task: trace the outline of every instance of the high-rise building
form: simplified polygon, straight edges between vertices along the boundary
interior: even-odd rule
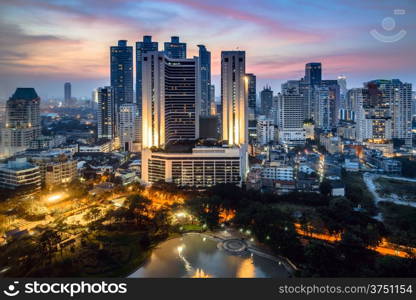
[[[171,38],[171,42],[165,42],[164,45],[164,52],[167,57],[175,59],[186,59],[186,51],[187,51],[186,47],[186,43],[183,43],[179,41],[179,37],[177,36],[172,36]]]
[[[246,75],[248,79],[248,105],[249,113],[248,111],[249,116],[249,120],[255,120],[256,116],[256,100],[257,96],[256,87],[256,76],[251,73],[246,74]]]
[[[304,143],[306,138],[305,135],[305,131],[303,127],[304,119],[304,96],[299,88],[291,87],[287,84],[282,85],[282,92],[279,96],[278,101],[279,123],[278,127],[279,129],[279,142],[286,144],[291,145]]]
[[[143,113],[143,127],[142,129],[143,139],[142,143],[144,148],[157,147],[162,147],[170,143],[177,142],[183,140],[194,140],[198,138],[199,130],[199,116],[198,89],[197,91],[199,77],[198,66],[198,58],[188,59],[172,59],[168,57],[162,52],[146,52],[143,58],[143,101],[142,105]]]
[[[313,62],[309,63],[307,63],[305,67],[305,83],[311,85],[319,85],[321,84],[322,76],[322,67],[321,63]]]
[[[331,130],[331,126],[332,112],[331,107],[330,92],[328,86],[317,86],[314,90],[315,107],[314,112],[315,110],[315,127],[326,131]]]
[[[212,85],[209,86],[210,108],[210,115],[217,115],[217,107],[215,99],[215,85],[210,84]]]
[[[239,52],[229,56],[223,54],[222,79],[222,98],[227,108],[223,112],[223,118],[227,126],[232,132],[226,137],[229,143],[228,147],[195,145],[195,141],[199,133],[199,116],[198,85],[199,79],[198,58],[190,59],[170,59],[161,52],[145,53],[143,61],[143,140],[142,163],[142,180],[147,183],[153,183],[162,180],[175,183],[181,186],[190,186],[204,188],[220,183],[240,184],[245,176],[247,159],[246,132],[247,128],[245,124],[247,114],[246,109],[247,105],[246,92],[247,83],[245,77],[244,52]],[[201,130],[207,138],[213,137],[215,132]],[[211,118],[208,123],[214,122],[215,118]],[[165,147],[163,151],[159,151],[161,147]],[[229,61],[230,65],[224,66]],[[212,128],[213,124],[207,126]]]
[[[392,138],[403,141],[406,145],[411,146],[412,144],[412,84],[401,82],[399,79],[385,80],[378,79],[380,80],[374,80],[367,83],[367,87],[369,88],[369,98],[370,102],[380,108],[383,112],[388,109],[392,124]]]
[[[137,138],[138,142],[141,142],[142,130],[141,131],[142,115],[142,72],[143,54],[149,52],[154,51],[158,51],[158,42],[152,41],[152,36],[144,36],[142,41],[136,42],[136,102],[137,106],[138,124],[137,128],[138,136]]]
[[[133,144],[137,139],[137,117],[136,119],[137,111],[137,105],[133,103],[122,104],[119,108],[119,125],[118,127],[119,131],[119,135],[121,147],[124,151],[129,151],[133,152]]]
[[[345,109],[347,93],[348,92],[347,85],[347,77],[343,75],[339,75],[341,76],[338,76],[337,81],[338,84],[340,89],[340,97],[341,105],[340,105],[342,109]]]
[[[111,74],[110,78],[111,82],[111,85],[113,89],[115,105],[117,112],[119,106],[126,103],[133,103],[133,46],[127,46],[127,40],[119,40],[117,46],[112,46],[110,49],[110,56]]]
[[[274,129],[273,120],[267,119],[266,120],[265,116],[261,116],[257,122],[257,139],[258,143],[262,145],[266,145],[270,142],[274,141]]]
[[[198,45],[199,49],[199,64],[200,92],[201,102],[200,107],[201,107],[200,111],[201,115],[206,116],[210,115],[210,97],[211,75],[211,54],[204,45]]]
[[[228,141],[228,145],[244,145],[248,143],[248,101],[247,97],[248,81],[248,77],[245,76],[245,51],[222,51],[221,56],[221,87],[222,117],[222,139]]]
[[[115,108],[115,102],[114,97],[113,88],[109,86],[97,89],[98,100],[97,121],[97,135],[98,139],[103,139],[114,140],[116,133],[116,128],[115,119],[116,115]]]
[[[1,150],[3,158],[10,156],[17,152],[24,151],[30,146],[30,142],[41,135],[40,110],[40,99],[34,88],[17,88],[14,94],[6,103],[6,112],[4,128],[1,131]]]
[[[71,90],[71,84],[70,82],[66,82],[64,85],[64,105],[65,107],[69,107],[71,104],[71,97],[72,99]]]
[[[270,86],[265,86],[261,92],[260,92],[261,112],[261,113],[269,118],[273,116],[270,116],[272,107],[273,107],[273,91],[272,91]]]

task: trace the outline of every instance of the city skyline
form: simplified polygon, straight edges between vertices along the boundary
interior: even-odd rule
[[[1,34],[3,40],[8,41],[0,46],[0,98],[7,99],[16,86],[34,86],[41,97],[62,97],[64,82],[72,82],[72,94],[76,97],[89,96],[95,87],[109,85],[109,47],[117,43],[118,39],[127,39],[129,45],[133,45],[145,35],[150,35],[160,44],[170,41],[171,36],[178,35],[181,42],[187,43],[187,57],[198,55],[198,44],[204,44],[212,54],[212,81],[218,88],[220,81],[220,52],[230,50],[244,50],[247,54],[247,72],[256,74],[258,91],[266,84],[270,84],[275,92],[280,91],[280,84],[288,80],[302,77],[305,63],[317,61],[323,63],[323,79],[334,79],[339,75],[346,75],[348,87],[361,87],[363,82],[381,78],[389,79],[396,78],[415,84],[412,73],[416,66],[412,55],[412,44],[415,38],[410,33],[416,26],[409,14],[395,16],[392,11],[399,8],[410,12],[415,5],[409,1],[400,1],[393,4],[386,1],[375,1],[361,4],[357,1],[312,4],[301,1],[262,1],[254,8],[241,1],[221,5],[215,1],[205,4],[199,1],[142,1],[138,3],[131,1],[107,1],[98,8],[95,0],[81,2],[75,1],[62,3],[55,1],[5,1],[1,3],[4,14]],[[387,16],[395,17],[397,26],[393,33],[403,28],[409,32],[403,39],[395,43],[383,43],[373,38],[368,31],[377,29],[382,32],[381,20]],[[193,26],[188,26],[191,18]],[[354,14],[353,23],[350,17]]]

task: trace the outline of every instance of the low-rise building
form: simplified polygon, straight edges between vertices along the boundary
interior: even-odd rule
[[[5,164],[0,164],[0,188],[2,188],[15,191],[16,195],[26,195],[26,196],[35,194],[39,192],[41,188],[41,176],[39,167],[33,164],[28,162],[26,158],[18,158],[15,160],[10,160]]]
[[[263,179],[267,179],[285,181],[293,181],[294,175],[294,171],[293,167],[289,166],[282,166],[277,163],[271,162],[272,163],[267,163],[263,168],[262,173],[262,177]]]
[[[38,166],[39,166],[41,174],[42,182],[45,187],[50,188],[69,183],[77,177],[77,161],[73,159],[71,154],[58,151],[52,151],[50,152],[42,152],[29,156],[29,161]]]
[[[238,147],[193,147],[189,153],[181,152],[153,151],[149,149],[142,150],[142,176],[141,178],[144,183],[151,184],[161,180],[168,182],[172,182],[180,186],[187,186],[201,188],[209,187],[221,183],[228,183],[240,185],[245,175],[246,166],[242,166],[247,163],[246,152]]]

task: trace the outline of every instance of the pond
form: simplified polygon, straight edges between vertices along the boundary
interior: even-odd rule
[[[285,278],[290,276],[283,265],[276,261],[265,258],[253,253],[248,250],[235,254],[229,252],[220,247],[218,241],[206,235],[194,233],[196,234],[186,234],[181,237],[168,240],[162,243],[154,249],[148,261],[140,268],[129,276],[136,278],[165,277],[170,277],[207,278],[211,277],[228,278],[265,278],[269,277],[280,278]]]

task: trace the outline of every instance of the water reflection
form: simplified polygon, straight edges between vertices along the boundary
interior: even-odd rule
[[[169,240],[161,244],[153,251],[149,260],[139,269],[129,277],[190,277],[197,278],[220,277],[288,277],[288,274],[282,265],[259,256],[248,253],[241,255],[232,255],[222,249],[218,249],[216,241],[199,234],[193,234]]]

